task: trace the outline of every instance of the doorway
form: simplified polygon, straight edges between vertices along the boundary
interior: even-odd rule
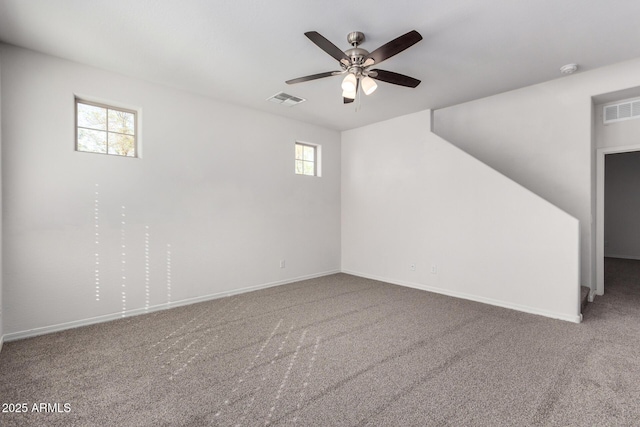
[[[596,165],[596,288],[596,294],[603,295],[605,291],[605,256],[614,256],[618,258],[640,259],[640,246],[637,251],[633,244],[628,242],[635,240],[631,238],[626,241],[621,236],[625,233],[624,229],[629,227],[623,221],[619,221],[616,231],[611,229],[613,223],[609,222],[609,228],[606,238],[612,236],[617,242],[605,240],[605,203],[609,200],[608,210],[614,209],[621,212],[619,206],[623,206],[625,212],[634,211],[635,201],[630,198],[632,193],[624,194],[625,189],[616,184],[621,193],[613,197],[606,198],[607,187],[611,192],[611,181],[608,186],[606,181],[607,173],[607,162],[611,168],[614,164],[616,169],[623,168],[616,171],[616,180],[624,180],[626,176],[630,181],[635,179],[626,168],[625,163],[640,162],[640,145],[630,145],[621,147],[601,148],[597,150]],[[607,160],[615,160],[606,156],[625,156],[619,157],[613,162]],[[640,203],[640,190],[636,189],[638,196],[638,203]],[[628,231],[635,231],[627,229],[628,238],[634,236]],[[633,186],[633,181],[628,183]],[[607,246],[605,252],[605,241]]]

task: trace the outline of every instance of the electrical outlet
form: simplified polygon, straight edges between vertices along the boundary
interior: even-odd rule
[[[283,269],[284,269],[286,265],[285,260],[281,260],[280,263],[280,268]]]
[[[416,265],[415,263],[411,263],[409,267],[411,271],[415,271],[416,269]]]
[[[432,265],[431,268],[431,273],[433,274],[437,274],[437,265]]]

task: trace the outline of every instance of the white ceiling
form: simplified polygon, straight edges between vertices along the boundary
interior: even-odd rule
[[[435,109],[560,77],[559,67],[568,63],[578,62],[581,72],[640,56],[640,1],[636,0],[323,0],[0,0],[0,41],[212,97],[221,100],[341,130],[349,129],[428,108]],[[354,104],[342,105],[339,76],[288,86],[285,80],[326,71],[339,70],[338,63],[304,36],[303,32],[316,30],[343,50],[349,49],[345,36],[352,31],[364,31],[367,40],[360,47],[371,51],[394,38],[415,28],[425,39],[383,63],[380,68],[422,79],[422,84],[413,89],[382,83],[374,94],[363,98],[360,110],[356,112]],[[268,102],[266,98],[280,91],[308,99],[305,103],[290,108]]]

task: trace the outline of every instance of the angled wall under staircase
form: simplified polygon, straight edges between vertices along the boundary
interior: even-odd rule
[[[596,186],[594,120],[593,100],[602,95],[640,86],[640,58],[580,73],[554,80],[435,111],[433,132],[580,220],[581,254],[581,284],[596,291],[596,244],[595,239],[596,209],[595,190]]]
[[[342,138],[342,270],[349,273],[575,322],[580,321],[579,296],[579,224],[578,220],[431,132],[431,111],[418,113],[344,132]]]

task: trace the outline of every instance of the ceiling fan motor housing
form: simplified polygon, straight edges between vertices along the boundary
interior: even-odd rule
[[[356,47],[351,49],[346,50],[345,53],[351,60],[351,66],[361,66],[364,62],[364,58],[370,53],[366,50],[361,48]]]

